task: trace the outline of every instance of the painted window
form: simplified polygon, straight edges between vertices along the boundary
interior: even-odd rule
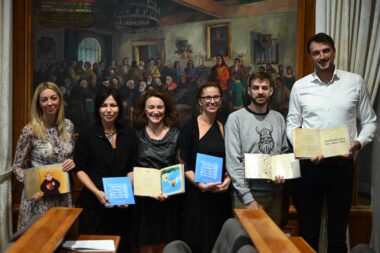
[[[97,39],[91,37],[87,37],[82,40],[79,45],[78,50],[78,60],[82,60],[83,62],[88,61],[92,63],[101,61],[101,47]]]

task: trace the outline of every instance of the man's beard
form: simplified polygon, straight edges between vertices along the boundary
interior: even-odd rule
[[[252,102],[255,106],[259,107],[263,107],[269,105],[270,99],[263,97],[257,97],[256,99],[259,98],[264,98],[265,100],[264,102],[260,103],[255,100],[255,98],[252,98],[251,96],[251,104]]]

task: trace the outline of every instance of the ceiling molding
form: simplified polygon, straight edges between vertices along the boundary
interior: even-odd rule
[[[293,11],[297,11],[297,0],[266,0],[268,1],[263,1],[249,4],[245,4],[232,6],[228,8],[228,18],[237,18],[247,16],[263,15],[277,13],[281,13]]]

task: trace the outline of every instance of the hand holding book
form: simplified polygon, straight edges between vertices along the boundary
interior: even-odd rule
[[[281,184],[285,183],[285,177],[282,175],[276,175],[273,181],[277,184]]]
[[[71,159],[67,159],[62,163],[62,167],[63,171],[69,171],[75,168],[75,164],[73,160]]]
[[[109,200],[103,191],[98,190],[95,194],[95,195],[98,200],[102,205],[106,205],[109,201]]]
[[[218,188],[219,183],[196,183],[197,187],[203,192],[213,192],[217,190]]]
[[[227,191],[230,184],[231,184],[231,180],[230,176],[226,173],[226,174],[222,183],[220,183],[217,185],[217,189],[212,192],[214,193],[218,193]]]
[[[150,196],[153,198],[157,200],[158,201],[162,202],[168,199],[168,196],[164,194],[161,193],[160,195],[156,196]]]
[[[35,193],[31,198],[32,201],[36,201],[42,198],[43,196],[39,191]]]

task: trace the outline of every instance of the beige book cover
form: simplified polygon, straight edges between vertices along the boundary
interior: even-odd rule
[[[163,194],[167,196],[186,192],[185,191],[184,169],[182,164],[178,164],[160,169],[137,167],[135,167],[133,172],[134,196],[157,196]]]
[[[316,156],[322,154],[325,158],[330,157],[349,154],[349,147],[350,147],[348,130],[347,127],[335,127],[337,128],[319,129],[310,129],[298,128],[294,130],[293,139],[294,149],[296,158],[311,158]]]
[[[295,154],[291,153],[289,154],[273,155],[273,156],[265,154],[244,154],[245,178],[250,179],[267,179],[274,180],[276,176],[282,176],[286,179],[300,178],[300,169],[299,160],[295,159],[294,155]]]
[[[55,196],[60,194],[67,193],[71,191],[70,186],[70,182],[68,172],[62,171],[62,163],[58,164],[54,164],[36,167],[30,168],[24,170],[24,186],[27,198],[30,199],[38,192],[44,197]]]

